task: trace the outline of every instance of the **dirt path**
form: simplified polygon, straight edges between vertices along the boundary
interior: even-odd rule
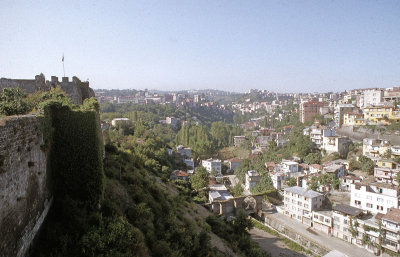
[[[278,238],[277,237],[257,228],[254,228],[249,231],[252,239],[259,244],[260,248],[269,253],[274,257],[305,257],[307,256],[292,250]]]

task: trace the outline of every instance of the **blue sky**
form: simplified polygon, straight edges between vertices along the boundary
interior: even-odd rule
[[[205,0],[179,1],[110,1],[26,1],[2,0],[0,11],[0,77],[15,78],[31,78],[42,71],[49,79],[51,75],[62,76],[61,54],[65,53],[65,67],[67,76],[75,75],[84,80],[88,78],[93,88],[120,88],[176,90],[185,89],[217,89],[241,92],[253,88],[282,92],[315,92],[338,91],[355,88],[400,86],[400,1],[303,1],[299,0],[287,1],[232,1]]]

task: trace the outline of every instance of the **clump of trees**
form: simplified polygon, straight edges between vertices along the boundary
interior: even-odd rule
[[[252,240],[248,232],[253,226],[252,222],[247,217],[243,210],[237,213],[236,218],[232,221],[225,221],[220,218],[215,216],[211,216],[207,217],[206,221],[211,227],[212,232],[225,239],[235,251],[240,253],[242,255],[256,257],[267,257],[272,256],[260,249],[256,242],[252,241]]]
[[[25,114],[30,111],[29,105],[25,99],[26,95],[21,89],[17,88],[3,88],[0,93],[0,114],[8,116],[11,115],[18,115]]]

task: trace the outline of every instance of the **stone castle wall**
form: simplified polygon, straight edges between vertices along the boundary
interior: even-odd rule
[[[31,115],[26,115],[22,116],[11,116],[0,119],[0,232],[0,256],[25,256],[51,205],[52,201],[50,177],[50,172],[48,168],[48,155],[43,139],[43,135],[40,129],[40,122],[37,116]]]
[[[89,82],[80,82],[77,77],[73,77],[71,82],[68,77],[63,77],[61,81],[58,81],[58,77],[52,76],[50,81],[46,81],[44,75],[42,74],[40,75],[36,75],[34,79],[14,79],[0,78],[0,89],[7,88],[19,88],[23,89],[27,93],[31,94],[40,91],[48,91],[51,87],[55,87],[59,86],[69,95],[72,100],[73,104],[82,104],[84,99],[96,96],[95,95],[94,92],[89,86]]]

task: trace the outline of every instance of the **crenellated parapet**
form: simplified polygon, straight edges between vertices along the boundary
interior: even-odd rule
[[[53,87],[57,87],[60,86],[71,98],[73,103],[78,105],[82,104],[84,99],[94,97],[94,91],[90,87],[88,82],[83,82],[74,76],[71,81],[68,77],[62,77],[60,82],[57,76],[51,76],[51,80],[46,80],[44,74],[35,75],[35,79],[16,79],[0,78],[0,89],[5,88],[19,88],[23,89],[26,93],[31,94],[40,91],[44,92],[49,90]]]

